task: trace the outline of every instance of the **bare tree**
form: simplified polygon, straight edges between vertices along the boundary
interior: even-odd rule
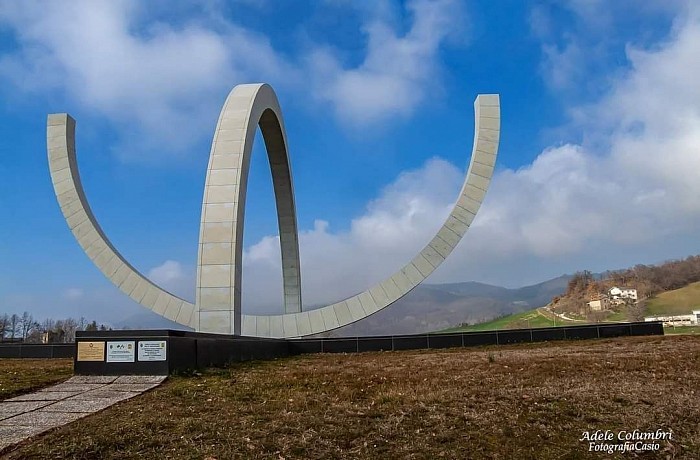
[[[10,318],[9,325],[9,333],[10,339],[15,339],[19,334],[19,325],[20,317],[16,314],[12,314]]]
[[[54,330],[56,326],[56,322],[54,319],[50,318],[46,318],[42,323],[41,328],[43,332],[47,332],[52,331]]]
[[[65,334],[64,338],[64,342],[69,343],[75,341],[75,334],[78,327],[78,322],[73,318],[68,318],[63,321],[63,327]]]
[[[6,336],[9,329],[10,318],[8,314],[5,313],[0,316],[0,341],[2,341]]]
[[[19,320],[19,329],[22,340],[26,340],[28,336],[35,323],[32,315],[25,311]]]
[[[635,303],[636,302],[627,303],[626,309],[627,313],[628,320],[633,321],[644,321],[644,316],[646,309],[646,305],[644,301],[640,301]]]

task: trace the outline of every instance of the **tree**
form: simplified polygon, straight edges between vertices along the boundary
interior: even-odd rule
[[[78,322],[73,318],[68,318],[63,321],[63,328],[65,333],[64,340],[65,343],[75,342],[75,334],[78,327]]]
[[[0,316],[0,341],[1,341],[5,338],[7,334],[9,329],[10,319],[9,315],[5,313]]]
[[[35,323],[32,315],[25,311],[19,320],[19,328],[22,340],[26,340]]]
[[[18,315],[16,314],[12,314],[10,318],[9,325],[9,333],[10,339],[15,339],[19,334],[19,323],[20,319]]]
[[[646,306],[644,301],[637,302],[627,303],[627,317],[629,321],[644,321],[644,314],[646,310]]]

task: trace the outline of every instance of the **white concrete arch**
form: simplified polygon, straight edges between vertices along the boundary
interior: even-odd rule
[[[47,122],[47,147],[50,173],[58,203],[70,229],[78,242],[88,256],[107,278],[123,292],[140,304],[171,320],[187,326],[193,326],[194,312],[194,305],[166,291],[153,283],[131,266],[113,246],[100,227],[90,208],[83,189],[77,165],[75,143],[75,120],[67,114],[49,114]]]
[[[248,173],[256,129],[259,125],[264,140],[271,169],[280,236],[285,313],[301,312],[301,280],[296,213],[286,138],[281,111],[276,95],[270,86],[265,84],[237,85],[228,96],[219,117],[212,145],[206,180],[202,211],[198,261],[196,310],[199,320],[198,331],[241,334],[241,284],[244,219]]]
[[[362,319],[388,306],[413,289],[436,269],[452,251],[467,231],[479,208],[490,183],[497,155],[500,132],[500,103],[498,95],[479,95],[475,101],[475,136],[469,168],[460,194],[448,218],[432,240],[407,264],[393,275],[363,292],[334,304],[310,311],[301,311],[301,283],[296,216],[291,171],[281,110],[274,91],[266,84],[237,85],[230,93],[219,117],[210,155],[203,200],[198,259],[196,304],[192,304],[161,289],[135,270],[113,247],[98,225],[85,198],[77,168],[74,137],[75,121],[66,114],[48,115],[47,144],[51,175],[59,205],[73,234],[91,259],[110,280],[134,300],[171,320],[203,332],[265,337],[294,338],[328,331]],[[271,166],[280,234],[284,289],[285,313],[278,315],[241,315],[241,272],[244,212],[250,155],[257,125],[261,128]]]

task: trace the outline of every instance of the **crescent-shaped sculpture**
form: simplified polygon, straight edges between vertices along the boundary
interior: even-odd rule
[[[466,232],[479,209],[489,185],[497,156],[500,128],[500,107],[498,94],[479,95],[474,102],[475,118],[475,134],[470,164],[460,195],[446,221],[430,242],[406,265],[390,277],[361,293],[334,304],[313,310],[302,311],[298,237],[291,171],[281,110],[274,91],[266,84],[237,85],[229,95],[220,114],[212,144],[203,200],[197,270],[196,303],[192,304],[158,287],[129,264],[110,243],[91,212],[81,184],[77,166],[74,140],[75,122],[68,114],[52,114],[48,117],[47,144],[51,177],[59,204],[69,227],[83,249],[108,279],[134,300],[169,319],[202,332],[264,337],[293,338],[324,332],[358,321],[386,307],[412,290],[436,269],[453,250]],[[261,129],[271,167],[280,235],[285,313],[277,315],[242,315],[241,310],[241,281],[243,226],[248,172],[256,126]]]

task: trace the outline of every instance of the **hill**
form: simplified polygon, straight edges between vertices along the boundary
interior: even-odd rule
[[[472,325],[450,328],[441,332],[471,332],[497,330],[513,329],[547,327],[552,327],[575,324],[581,324],[576,321],[568,321],[557,316],[552,313],[545,308],[538,308],[531,310],[505,316],[489,321]]]
[[[606,294],[614,286],[635,288],[640,300],[659,298],[666,292],[680,289],[700,281],[700,255],[694,255],[681,260],[671,260],[658,265],[638,265],[625,269],[605,272],[598,276],[587,270],[575,273],[570,279],[566,288],[564,295],[554,298],[552,302],[552,309],[556,311],[585,316],[590,320],[600,320],[604,312],[592,311],[588,308],[587,302],[592,299],[596,299]],[[689,312],[690,303],[696,298],[695,294],[678,294],[669,296],[667,301],[661,300],[656,303],[656,308],[652,300],[652,310],[661,313],[666,313],[662,308],[666,307],[672,309],[668,313],[672,313],[675,304],[679,301],[688,303],[682,307],[680,303],[677,308],[684,308],[684,313]],[[645,314],[643,302],[628,306],[625,316],[631,320],[641,320]],[[616,313],[621,314],[619,307]]]
[[[328,336],[342,336],[404,334],[427,332],[442,330],[466,323],[473,324],[480,323],[504,316],[525,311],[548,304],[554,296],[561,295],[566,289],[570,276],[565,275],[534,285],[513,289],[476,282],[421,285],[389,307],[365,319],[326,334]]]
[[[694,282],[684,287],[677,289],[661,293],[647,301],[646,315],[651,316],[656,316],[665,314],[670,315],[675,315],[688,314],[694,309],[700,309],[700,282]]]

